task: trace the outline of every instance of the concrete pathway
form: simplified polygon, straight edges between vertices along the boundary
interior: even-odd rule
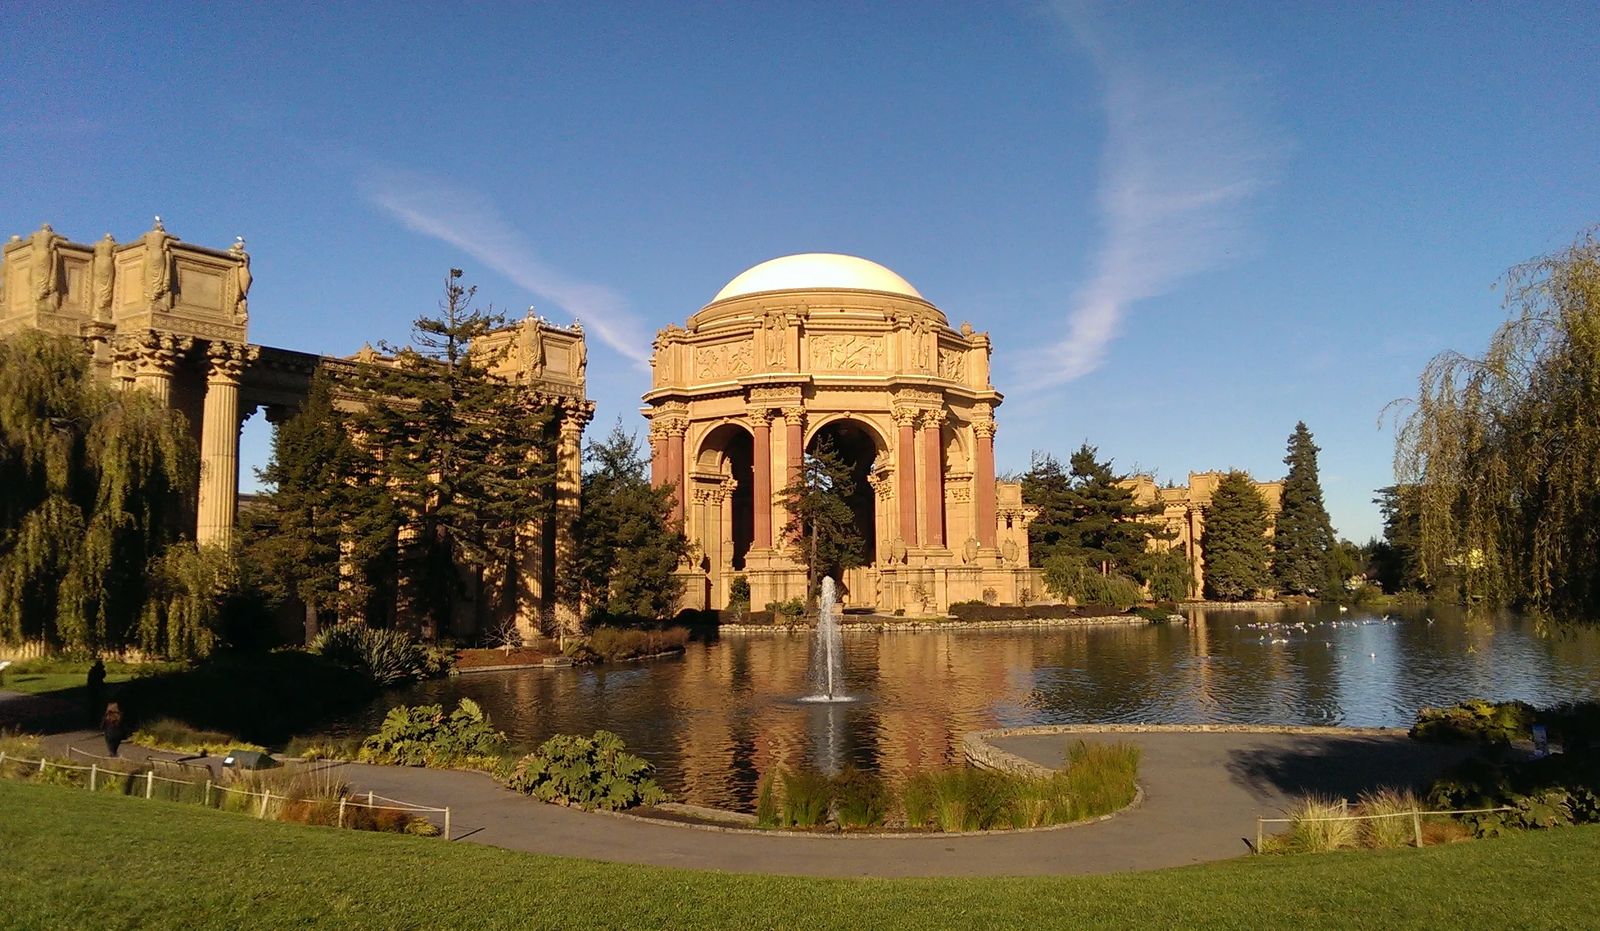
[[[1403,735],[1349,735],[1332,729],[1325,735],[1246,733],[1117,733],[1100,738],[1132,741],[1142,747],[1143,804],[1105,821],[1053,830],[942,837],[850,837],[721,832],[567,809],[511,793],[483,774],[354,764],[323,763],[357,789],[422,805],[450,807],[455,840],[552,855],[729,872],[821,876],[974,876],[1080,874],[1149,870],[1245,855],[1258,816],[1276,816],[1292,797],[1310,791],[1351,798],[1366,788],[1423,782],[1461,758],[1463,749],[1413,743]],[[995,739],[995,746],[1043,765],[1059,766],[1072,735],[1023,734]],[[50,752],[63,752],[67,744],[102,753],[97,734],[82,732],[46,738]],[[128,748],[138,760],[149,751]]]

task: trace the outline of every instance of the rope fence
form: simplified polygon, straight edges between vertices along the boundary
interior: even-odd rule
[[[1431,810],[1413,809],[1408,811],[1367,815],[1354,815],[1307,818],[1257,818],[1256,842],[1252,852],[1259,855],[1264,841],[1265,824],[1283,824],[1362,821],[1396,818],[1412,818],[1415,844],[1419,849],[1423,846],[1422,817],[1427,816],[1451,816],[1512,811],[1517,809],[1509,806],[1500,807],[1464,810]]]
[[[202,783],[157,775],[154,767],[133,771],[93,763],[83,766],[43,758],[35,759],[0,752],[0,776],[8,763],[45,773],[50,770],[88,773],[87,788],[95,792],[104,780],[116,778],[127,780],[126,788],[133,792],[141,791],[145,799],[153,799],[157,782],[194,789],[201,788]],[[420,805],[378,795],[370,791],[353,795],[341,795],[338,799],[337,828],[345,827],[348,808],[443,816],[442,837],[448,841],[451,836],[451,808]],[[214,794],[219,800],[228,795],[244,796],[258,818],[265,818],[272,802],[321,802],[331,805],[331,800],[298,799],[274,793],[269,789],[255,790],[223,785],[207,777],[203,784],[202,804],[211,808]],[[98,756],[73,747],[68,750],[89,758],[125,763],[115,758]],[[151,762],[177,763],[152,758]]]

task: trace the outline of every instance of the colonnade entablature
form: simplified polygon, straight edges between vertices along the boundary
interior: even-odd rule
[[[848,602],[883,609],[941,610],[952,601],[983,598],[1012,603],[1040,590],[1029,571],[1025,525],[999,515],[994,463],[995,410],[1004,399],[989,381],[990,339],[967,323],[951,328],[945,314],[884,267],[851,256],[805,255],[772,260],[742,274],[682,326],[670,325],[659,331],[652,360],[652,386],[642,411],[651,422],[652,479],[674,487],[674,507],[698,556],[684,571],[690,607],[723,607],[734,575],[746,575],[756,606],[803,593],[804,574],[782,545],[786,515],[776,495],[798,475],[804,453],[825,437],[856,471],[858,522],[869,564],[844,574]]]

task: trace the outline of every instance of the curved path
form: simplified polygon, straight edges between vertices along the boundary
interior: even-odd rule
[[[1375,734],[1330,730],[1313,734],[1167,731],[1103,734],[1102,739],[1128,740],[1141,746],[1143,803],[1107,820],[1051,830],[959,836],[842,837],[706,830],[562,808],[511,793],[480,773],[338,763],[324,764],[357,789],[425,805],[451,806],[453,839],[545,854],[705,870],[813,876],[999,876],[1103,873],[1177,866],[1244,855],[1258,816],[1276,816],[1293,796],[1312,791],[1352,798],[1365,788],[1423,782],[1460,758],[1466,750],[1413,743],[1401,732]],[[1060,766],[1068,741],[1086,735],[1033,732],[993,738],[993,746],[1044,766]],[[68,742],[98,753],[96,735],[81,732],[46,739],[51,752],[63,752]]]

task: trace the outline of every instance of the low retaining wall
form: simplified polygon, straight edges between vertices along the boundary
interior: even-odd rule
[[[1027,619],[984,621],[938,620],[920,620],[914,619],[840,624],[842,632],[872,633],[890,631],[947,631],[1064,628],[1112,625],[1141,625],[1156,623],[1137,615],[1109,615],[1089,617],[1049,619]],[[816,628],[809,624],[760,625],[738,624],[723,624],[716,629],[723,633],[812,633]]]
[[[1300,725],[1198,724],[1064,724],[1060,725],[1037,725],[970,732],[962,736],[963,751],[968,762],[977,767],[1029,775],[1050,774],[1051,770],[995,746],[991,741],[1011,736],[1164,733],[1243,733],[1318,736],[1408,736],[1409,730],[1405,728],[1347,727]]]

